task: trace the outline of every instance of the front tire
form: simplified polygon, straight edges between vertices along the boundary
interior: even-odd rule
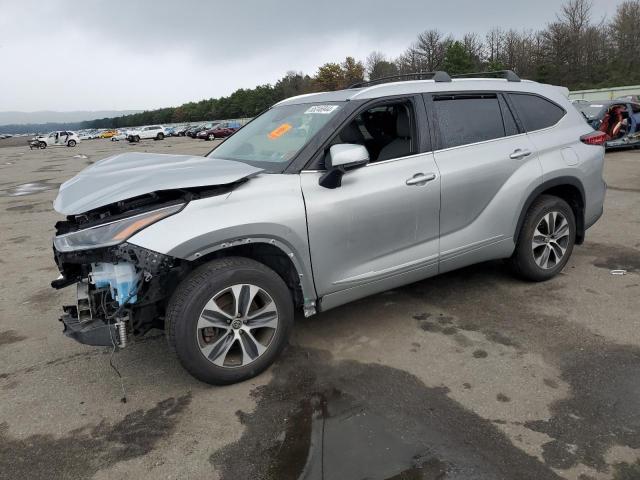
[[[41,149],[45,149],[47,148],[47,144],[48,143],[40,141],[42,142],[39,142],[39,148]]]
[[[563,269],[570,257],[575,243],[576,231],[576,224],[574,212],[565,200],[550,195],[542,195],[532,203],[528,210],[519,235],[515,250],[510,260],[511,267],[518,276],[531,281],[544,281],[554,277]]]
[[[206,383],[218,385],[235,383],[251,378],[265,370],[276,359],[287,343],[293,323],[294,314],[291,293],[281,277],[268,267],[251,259],[239,257],[227,257],[209,262],[190,273],[180,284],[172,296],[167,309],[165,329],[169,345],[174,348],[183,367],[196,378]]]

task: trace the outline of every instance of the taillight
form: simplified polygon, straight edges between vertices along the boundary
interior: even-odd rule
[[[599,131],[594,131],[594,132],[581,136],[580,139],[583,143],[590,145],[598,145],[602,146],[610,139],[609,135],[603,132]]]

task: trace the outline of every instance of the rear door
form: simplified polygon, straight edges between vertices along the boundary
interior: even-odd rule
[[[517,202],[532,182],[541,182],[541,169],[534,147],[527,136],[517,124],[508,104],[500,93],[493,92],[457,92],[450,94],[428,94],[424,96],[428,111],[436,127],[436,145],[435,158],[441,177],[440,248],[440,272],[447,271],[476,262],[508,255],[513,246],[513,220],[518,208]]]

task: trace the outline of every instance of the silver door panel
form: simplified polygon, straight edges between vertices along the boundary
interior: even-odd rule
[[[362,285],[412,269],[425,269],[425,275],[437,272],[439,200],[439,175],[432,154],[428,153],[372,164],[347,173],[343,176],[341,188],[327,189],[317,184],[322,172],[302,172],[301,179],[307,214],[310,249],[316,287],[319,296]],[[416,174],[435,175],[433,179],[413,185],[407,184]]]
[[[434,152],[441,174],[441,208],[440,271],[445,271],[494,258],[509,257],[515,246],[513,238],[520,212],[529,192],[542,182],[542,170],[534,147],[525,134]],[[527,156],[517,155],[522,151],[530,152]]]
[[[345,289],[323,296],[320,302],[320,310],[323,311],[378,293],[422,280],[437,275],[437,262],[430,265],[404,272],[396,275],[390,276],[362,285]]]

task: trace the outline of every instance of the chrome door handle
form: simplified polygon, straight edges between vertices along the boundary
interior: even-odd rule
[[[528,150],[524,149],[519,149],[519,148],[514,151],[514,152],[510,154],[510,158],[513,159],[519,159],[524,158],[530,155],[531,155],[532,152]]]
[[[406,180],[405,184],[409,186],[416,185],[423,185],[430,181],[434,180],[437,176],[433,173],[427,174],[417,173],[412,177]]]

